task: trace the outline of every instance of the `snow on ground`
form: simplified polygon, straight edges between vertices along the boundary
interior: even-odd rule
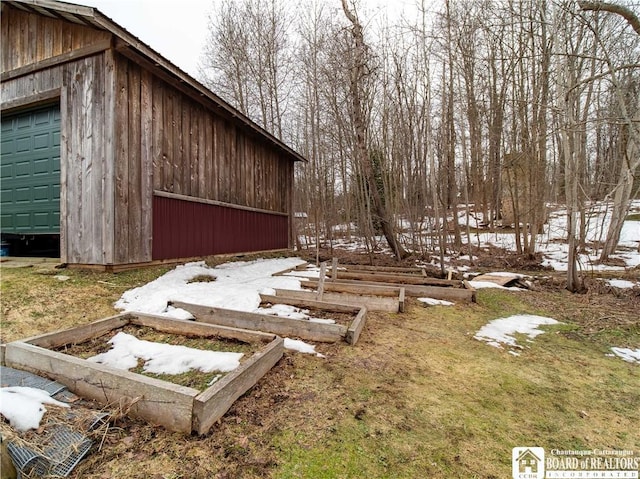
[[[451,306],[455,304],[455,303],[444,300],[440,300],[432,298],[427,297],[423,297],[421,298],[417,298],[418,301],[430,306]]]
[[[324,355],[315,351],[315,346],[300,340],[285,338],[284,341],[284,347],[287,349],[297,351],[301,353],[310,354],[315,354],[316,356],[324,358]]]
[[[480,289],[491,288],[508,290],[513,291],[525,291],[521,288],[515,287],[505,287],[489,281],[478,281],[472,280],[467,282],[475,289]]]
[[[474,336],[475,339],[486,342],[492,346],[502,349],[504,345],[521,349],[523,347],[518,345],[514,334],[518,333],[529,336],[529,341],[545,331],[537,328],[543,325],[560,324],[557,320],[550,318],[532,315],[515,315],[509,317],[496,319],[483,326]],[[518,355],[518,353],[510,351],[511,354]]]
[[[544,224],[544,233],[536,237],[537,249],[543,256],[542,265],[551,267],[559,272],[568,270],[567,217],[566,209],[551,205],[548,224]],[[640,265],[640,221],[626,220],[622,229],[618,250],[611,258],[624,261],[625,266],[618,266],[598,264],[600,250],[588,247],[586,252],[579,255],[578,261],[580,269],[587,271],[620,271]],[[604,241],[611,219],[611,205],[600,202],[591,205],[587,212],[586,241],[589,245],[600,243]],[[498,230],[493,232],[478,230],[469,238],[464,233],[461,240],[483,248],[493,246],[510,251],[516,251],[515,234]],[[362,240],[355,238],[351,241],[339,240],[333,241],[333,247],[353,251],[366,252],[366,247]],[[471,211],[470,226],[475,229],[485,222],[481,213]],[[389,252],[386,242],[383,237],[376,237],[375,242],[379,251]],[[465,227],[467,222],[467,211],[461,208],[458,212],[458,222]],[[432,234],[433,221],[426,221],[422,223],[424,236]],[[421,227],[399,218],[398,225],[409,229]],[[640,200],[634,200],[628,212],[633,213],[640,212]],[[404,232],[403,236],[406,243],[410,245],[410,235]],[[464,266],[456,268],[460,271],[469,270]],[[449,262],[451,258],[445,258],[445,262]],[[468,259],[462,256],[457,259]]]
[[[273,294],[275,288],[300,290],[300,279],[282,276],[271,276],[276,273],[305,263],[300,258],[284,258],[282,259],[259,260],[248,262],[240,262],[226,263],[213,268],[202,262],[189,263],[179,266],[146,285],[125,292],[115,305],[116,308],[128,311],[162,315],[180,319],[191,319],[192,315],[184,310],[171,307],[167,304],[172,301],[179,301],[207,306],[253,312],[258,309],[260,302],[259,293]],[[191,281],[199,277],[212,277],[214,281]]]
[[[113,346],[110,350],[87,359],[91,361],[124,370],[128,370],[138,366],[138,359],[145,361],[143,368],[145,372],[157,374],[167,374],[174,375],[184,373],[194,369],[204,372],[231,372],[239,366],[242,353],[201,350],[178,345],[173,345],[142,340],[123,332],[119,332],[108,342]]]
[[[30,429],[38,429],[42,418],[46,410],[43,404],[49,404],[66,408],[70,406],[50,397],[46,391],[40,389],[27,387],[15,386],[0,388],[0,412],[9,422],[12,427],[19,431],[26,431]]]
[[[612,347],[611,349],[614,355],[619,357],[625,361],[632,363],[640,364],[640,349],[633,350],[628,348],[624,348]]]
[[[640,282],[634,282],[626,280],[615,279],[611,279],[606,282],[611,286],[621,289],[630,289],[640,285]]]
[[[259,260],[248,262],[229,262],[213,268],[208,266],[203,262],[194,262],[179,266],[153,281],[145,285],[125,292],[115,304],[116,308],[128,311],[161,315],[179,319],[192,319],[192,315],[186,311],[168,305],[172,301],[179,301],[207,306],[266,314],[273,314],[283,317],[322,323],[336,323],[331,319],[321,319],[309,317],[309,311],[288,305],[276,304],[268,308],[260,308],[260,294],[274,294],[276,289],[300,290],[300,277],[272,275],[306,263],[298,258],[279,259]],[[315,346],[302,341],[286,339],[285,348],[324,357],[315,351]],[[174,355],[163,367],[170,369],[190,364],[190,360]],[[131,364],[140,349],[111,354],[122,354],[122,361]],[[318,276],[319,269],[311,267],[305,272],[312,275]],[[192,281],[201,277],[215,279],[212,281]],[[157,372],[149,369],[149,361],[144,369],[149,372]],[[100,355],[100,362],[104,359],[104,355]],[[297,276],[306,273],[296,272]]]

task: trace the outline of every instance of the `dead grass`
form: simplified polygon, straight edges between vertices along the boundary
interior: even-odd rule
[[[75,478],[360,478],[364,477],[495,478],[511,477],[511,449],[516,446],[539,446],[558,449],[593,448],[640,450],[637,425],[640,421],[640,367],[604,355],[611,346],[640,347],[636,302],[604,291],[576,296],[550,286],[534,292],[517,293],[494,290],[480,290],[478,304],[425,308],[411,301],[405,314],[368,313],[368,323],[356,347],[342,343],[317,345],[327,359],[289,352],[253,389],[243,396],[205,437],[189,437],[125,417],[115,420],[105,437],[102,449],[91,454],[71,475]],[[520,358],[472,339],[474,333],[489,320],[519,313],[533,313],[564,321],[526,345]],[[76,292],[87,301],[95,280],[64,285],[65,301],[51,301],[46,312],[28,301],[20,302],[25,330],[19,316],[12,316],[9,338],[41,332],[31,320],[31,311],[43,311],[45,330],[59,329],[70,315],[75,323],[109,315],[76,299]],[[45,278],[24,273],[3,273],[3,281],[14,282],[10,289],[32,287],[37,291],[59,291],[60,286]],[[127,281],[97,296],[108,305],[118,298]],[[11,291],[13,299],[28,294]],[[11,302],[6,307],[15,312]]]

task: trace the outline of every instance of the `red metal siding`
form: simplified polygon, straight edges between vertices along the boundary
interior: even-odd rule
[[[209,255],[283,249],[288,248],[288,216],[251,211],[221,206],[155,196],[153,200],[153,260],[197,257]]]

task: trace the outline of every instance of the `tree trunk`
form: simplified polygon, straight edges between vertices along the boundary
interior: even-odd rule
[[[352,67],[350,88],[352,112],[355,132],[355,143],[357,159],[360,165],[371,196],[373,211],[379,220],[382,231],[390,247],[397,259],[401,260],[409,256],[395,236],[395,230],[392,219],[385,205],[376,182],[375,173],[367,144],[366,125],[362,101],[363,92],[362,81],[366,74],[365,70],[366,62],[366,47],[363,34],[363,28],[355,14],[350,11],[345,0],[342,0],[342,6],[346,16],[352,24],[351,31],[355,46],[355,54],[354,63]]]

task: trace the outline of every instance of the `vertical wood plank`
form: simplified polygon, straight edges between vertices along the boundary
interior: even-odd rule
[[[153,177],[153,189],[163,190],[163,179],[165,164],[167,160],[166,151],[164,147],[163,131],[164,109],[164,97],[161,82],[153,80],[152,83],[152,131],[153,143],[152,147]]]
[[[91,238],[87,238],[91,245],[90,262],[97,264],[104,264],[104,246],[102,242],[103,234],[102,230],[104,223],[102,219],[104,215],[104,205],[102,201],[104,184],[104,161],[105,113],[104,106],[105,98],[104,93],[105,89],[104,78],[104,65],[103,54],[89,58],[92,70],[90,85],[85,84],[86,89],[90,89],[90,99],[93,111],[91,116],[85,116],[85,121],[91,124],[91,136],[87,139],[90,144],[86,148],[91,151],[92,157],[88,165],[89,171],[87,171],[88,181],[91,185],[90,191],[84,191],[85,198],[90,194],[92,206],[90,214],[87,219],[91,226]]]
[[[128,186],[129,180],[129,139],[128,131],[129,125],[128,61],[120,57],[116,57],[116,76],[117,86],[115,115],[116,119],[115,126],[116,132],[115,191],[116,198],[115,205],[115,243],[114,260],[116,264],[125,262],[129,255],[128,245],[129,241],[129,221],[128,216],[129,190]]]
[[[69,135],[70,131],[69,124],[69,107],[70,101],[67,88],[61,88],[60,106],[61,116],[60,129],[61,127],[60,148],[60,257],[62,264],[70,262],[68,242],[69,211],[68,206],[68,183],[70,152]]]
[[[140,198],[141,204],[140,239],[140,249],[138,261],[144,262],[152,260],[152,210],[154,158],[152,129],[155,112],[152,93],[153,87],[153,78],[150,72],[142,69],[141,78],[140,110],[141,128],[140,162],[141,178]]]
[[[190,153],[191,153],[191,112],[189,99],[183,96],[182,99],[182,141],[180,162],[182,174],[182,181],[181,183],[182,193],[188,196],[191,195],[191,188],[193,172]]]
[[[115,240],[115,184],[116,142],[114,141],[117,117],[116,107],[117,87],[114,51],[110,49],[104,53],[104,83],[105,121],[103,142],[104,146],[103,189],[102,193],[103,213],[103,238],[104,264],[113,264],[115,260],[114,254]]]
[[[163,174],[163,191],[173,192],[173,164],[175,152],[174,150],[175,124],[175,120],[173,114],[173,110],[174,103],[173,96],[170,91],[163,86],[163,130],[162,134],[163,140],[163,163],[164,167]]]
[[[172,160],[173,172],[172,192],[179,194],[183,194],[182,184],[183,170],[182,166],[183,156],[183,152],[182,113],[182,104],[180,96],[177,92],[173,97],[174,106],[173,115],[173,130],[174,134],[173,139],[174,146],[173,151],[173,156]]]
[[[207,150],[207,139],[209,135],[209,130],[207,121],[208,117],[207,113],[205,109],[200,109],[199,113],[198,138],[198,154],[199,158],[198,167],[198,196],[202,198],[209,198],[209,190],[207,182],[208,164],[209,158]]]
[[[128,202],[126,206],[128,210],[128,254],[125,262],[140,262],[142,257],[141,251],[142,233],[141,225],[142,221],[142,193],[141,147],[141,68],[129,61],[128,88],[128,106],[129,110],[128,121],[128,173],[129,177],[127,182],[128,192]]]
[[[194,103],[190,102],[191,123],[190,140],[190,158],[191,180],[190,190],[192,196],[200,197],[199,188],[200,169],[199,144],[199,128],[201,108]]]

